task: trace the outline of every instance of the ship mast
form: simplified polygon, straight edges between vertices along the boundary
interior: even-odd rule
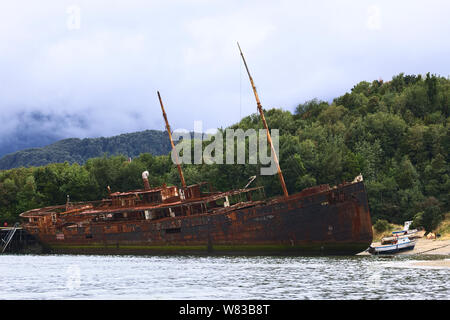
[[[239,45],[239,43],[237,43],[242,58],[247,72],[249,77],[250,82],[256,99],[258,111],[259,111],[262,121],[267,133],[267,138],[270,144],[273,157],[276,164],[279,178],[283,191],[285,197],[288,197],[288,193],[284,179],[283,175],[280,168],[278,158],[273,145],[266,120],[264,114],[262,106],[260,102],[258,94],[255,87],[254,82],[251,76],[242,51]]]
[[[172,152],[173,151],[175,155],[175,159],[178,170],[183,188],[186,189],[186,184],[184,178],[183,172],[181,166],[179,162],[178,155],[175,149],[175,146],[172,137],[170,126],[167,119],[167,115],[166,115],[161,97],[159,91],[157,91],[158,96],[160,103],[164,119],[166,124],[166,128],[168,133],[172,148]]]

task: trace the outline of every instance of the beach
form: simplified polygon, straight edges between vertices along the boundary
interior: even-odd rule
[[[416,265],[421,266],[450,267],[450,239],[427,239],[424,237],[418,239],[414,249],[397,253],[396,255],[432,255],[437,257],[442,255],[442,260],[423,261],[415,263]],[[382,242],[374,242],[371,246],[380,246]],[[365,251],[358,254],[359,255],[369,255],[371,254]]]

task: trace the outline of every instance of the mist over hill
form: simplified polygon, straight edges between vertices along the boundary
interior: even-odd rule
[[[0,158],[0,170],[15,168],[20,167],[41,166],[53,163],[60,163],[64,162],[84,164],[89,158],[100,157],[105,154],[112,155],[124,155],[128,157],[136,157],[143,153],[149,153],[153,155],[161,155],[169,153],[171,149],[170,142],[166,131],[147,130],[139,132],[123,134],[111,137],[89,138],[82,139],[72,138],[60,140],[40,148],[30,148],[12,153],[6,155]],[[15,144],[15,146],[26,145],[31,143],[40,144],[45,144],[45,142],[53,142],[57,138],[50,136],[42,136],[36,135],[34,141],[32,136],[26,135],[25,140],[23,135],[19,134],[14,138],[17,142],[22,141],[22,143]],[[2,151],[9,150],[4,145]]]
[[[333,185],[352,180],[359,174],[363,175],[373,223],[383,220],[398,224],[411,220],[417,225],[432,231],[450,210],[450,78],[428,73],[424,76],[399,73],[389,81],[376,80],[359,82],[348,92],[328,102],[315,99],[299,104],[294,112],[276,108],[265,110],[265,116],[269,128],[279,128],[279,161],[289,193],[299,192],[305,188],[323,184]],[[0,219],[11,222],[17,221],[19,213],[35,208],[65,203],[68,193],[73,201],[83,201],[101,199],[107,196],[107,185],[113,190],[125,191],[142,188],[141,172],[149,171],[149,180],[152,186],[169,185],[180,185],[179,173],[169,154],[170,146],[166,133],[161,131],[144,131],[110,138],[82,139],[66,139],[43,148],[22,151],[0,159],[1,166],[35,166],[54,161],[46,166],[0,170]],[[214,190],[228,190],[241,188],[248,183],[248,178],[257,175],[256,185],[263,186],[267,197],[281,194],[282,190],[277,175],[260,175],[261,164],[203,164],[183,164],[184,177],[187,185],[209,180]],[[263,128],[259,114],[255,113],[243,118],[229,129],[256,130]],[[61,163],[65,161],[82,163],[89,158],[84,165]],[[127,157],[134,157],[130,163]],[[106,151],[110,156],[103,156]]]

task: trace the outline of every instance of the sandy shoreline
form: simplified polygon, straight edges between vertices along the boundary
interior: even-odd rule
[[[412,263],[414,266],[427,267],[441,267],[450,268],[450,259],[447,259],[443,260],[436,260],[424,261],[420,261]]]
[[[450,256],[450,240],[431,239],[422,238],[418,239],[414,249],[413,250],[397,253],[397,255],[439,255],[446,256]],[[371,255],[367,252],[362,252],[357,255]],[[379,242],[375,242],[371,245],[378,246],[382,244]]]
[[[395,255],[422,256],[426,256],[433,255],[436,259],[425,261],[410,262],[412,266],[421,267],[450,268],[450,240],[429,239],[423,238],[418,239],[414,249],[409,251],[406,251],[395,254]],[[357,255],[370,255],[370,253],[366,252],[362,252]],[[371,245],[376,246],[381,245],[381,242],[375,242]]]
[[[417,241],[415,248],[409,252],[404,252],[400,254],[415,254],[438,255],[450,255],[450,240],[431,240],[422,238]]]

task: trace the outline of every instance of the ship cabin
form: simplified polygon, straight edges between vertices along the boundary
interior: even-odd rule
[[[110,199],[104,200],[104,202],[109,202],[111,208],[121,208],[157,205],[180,202],[181,201],[191,201],[196,200],[216,194],[220,192],[213,192],[211,186],[206,182],[199,183],[179,189],[175,186],[168,186],[164,185],[160,187],[124,192],[109,193]]]
[[[202,186],[208,186],[208,183],[203,183],[190,186],[185,189],[179,189],[181,196],[179,201],[168,203],[163,203],[154,207],[144,210],[143,216],[147,220],[153,220],[171,217],[189,216],[193,215],[202,214],[213,213],[224,210],[230,210],[243,207],[253,206],[259,203],[259,200],[265,197],[263,187],[259,187],[246,189],[241,189],[225,192],[208,192],[202,191]]]
[[[69,202],[65,205],[36,209],[22,213],[21,217],[25,219],[28,226],[43,230],[51,226],[72,227],[89,222],[111,222],[145,220],[153,220],[212,213],[257,205],[260,199],[265,197],[263,187],[241,189],[225,192],[213,191],[209,183],[203,182],[179,189],[175,186],[164,186],[153,188],[148,188],[125,192],[110,193],[108,199],[90,202],[74,203]]]
[[[166,218],[188,216],[200,214],[212,213],[222,210],[229,210],[235,207],[255,205],[257,200],[265,197],[263,187],[245,189],[241,189],[225,192],[221,192],[213,191],[209,183],[203,182],[182,188],[170,187],[165,186],[144,190],[139,190],[122,193],[119,192],[110,194],[111,205],[108,209],[109,214],[94,219],[94,221],[103,220],[115,221],[124,220],[154,220]],[[254,191],[259,191],[256,197]]]
[[[145,205],[155,205],[163,203],[167,203],[179,201],[180,197],[178,190],[176,186],[168,186],[164,185],[161,187],[155,188],[142,190],[138,190],[126,192],[119,192],[111,193],[110,196],[111,207],[115,208],[128,207],[135,207]]]

